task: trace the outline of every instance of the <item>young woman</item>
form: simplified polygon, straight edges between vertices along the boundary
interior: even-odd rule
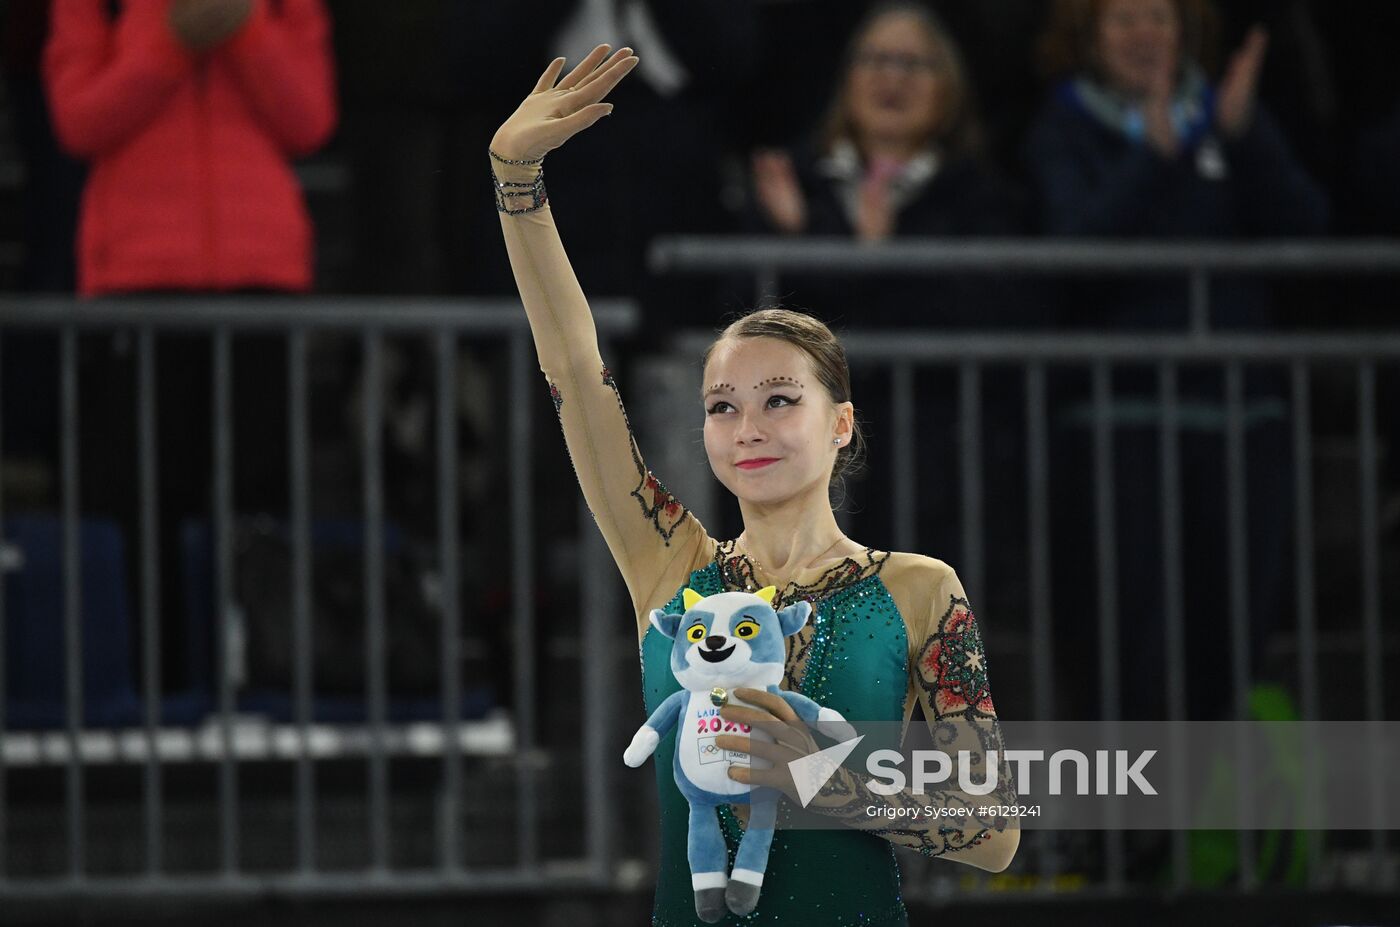
[[[629,50],[600,46],[560,81],[563,59],[553,61],[518,109],[497,131],[490,150],[503,235],[539,356],[582,490],[630,591],[642,658],[644,701],[649,712],[678,688],[669,665],[670,642],[649,626],[651,608],[679,611],[684,587],[703,594],[777,586],[776,607],[806,598],[816,609],[806,629],[789,639],[784,685],[839,710],[860,729],[864,722],[903,731],[918,703],[943,748],[972,750],[971,782],[986,781],[986,751],[1002,752],[978,627],[955,571],[938,559],[868,548],[841,534],[829,501],[830,484],[861,450],[843,350],[824,324],[788,310],[761,310],[731,325],[706,354],[701,395],[706,450],[715,475],[738,499],[746,528],[737,539],[717,542],[644,466],[612,376],[599,355],[593,319],[552,221],[540,163],[547,153],[612,110],[602,100],[638,62]],[[832,819],[825,830],[790,830],[796,811],[785,804],[756,913],[786,923],[906,924],[893,846],[897,844],[998,872],[1008,865],[1018,844],[1018,830],[991,814],[953,829],[942,819],[896,819],[885,811],[934,803],[1012,801],[1005,762],[998,760],[998,792],[977,798],[955,791],[882,797],[869,793],[860,777],[843,768],[806,810]],[[693,924],[698,914],[687,861],[688,807],[671,777],[674,731],[658,745],[656,766],[662,819],[655,924]],[[716,745],[773,761],[770,771],[730,769],[734,778],[796,794],[786,763],[820,748],[781,699],[742,688],[737,694],[760,708],[724,707],[723,718],[769,731],[778,742],[767,746],[738,734],[721,736]],[[718,811],[731,850],[742,832],[745,805]],[[853,757],[862,761],[878,736],[864,740]]]

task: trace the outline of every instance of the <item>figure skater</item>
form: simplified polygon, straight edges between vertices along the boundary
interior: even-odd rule
[[[853,770],[881,738],[868,736],[804,811],[784,800],[760,900],[752,918],[785,923],[888,925],[907,924],[894,845],[997,872],[1008,867],[1020,840],[1014,819],[993,814],[953,819],[899,814],[918,806],[1013,804],[978,624],[954,569],[937,558],[870,548],[843,535],[835,520],[829,494],[863,451],[843,348],[824,323],[789,309],[760,309],[730,324],[705,353],[700,391],[705,447],[713,472],[739,502],[745,530],[733,540],[717,541],[647,468],[633,438],[613,375],[601,360],[591,312],[556,231],[541,169],[545,155],[613,110],[603,99],[639,62],[629,49],[599,45],[562,80],[563,58],[551,62],[532,91],[494,135],[490,152],[498,210],[508,253],[547,384],[584,497],[629,588],[642,658],[643,699],[648,714],[679,687],[670,669],[671,642],[648,624],[651,608],[680,612],[686,587],[703,595],[776,586],[775,608],[806,599],[815,611],[804,630],[787,639],[783,689],[797,691],[853,720],[904,732],[917,704],[941,750],[968,749],[970,782],[983,783],[998,771],[996,792],[977,796],[949,788],[926,794],[875,795]],[[756,707],[724,706],[722,718],[770,732],[777,742],[768,745],[738,733],[721,735],[716,746],[772,761],[772,769],[729,768],[735,780],[775,787],[801,805],[787,764],[822,748],[783,700],[764,692],[739,688],[735,694]],[[694,924],[698,918],[687,860],[688,806],[675,785],[669,762],[655,764],[662,830],[653,924]],[[717,812],[731,855],[746,822],[743,806],[720,806]],[[825,829],[790,829],[798,814],[825,816]],[[659,757],[674,749],[674,730],[656,747]]]

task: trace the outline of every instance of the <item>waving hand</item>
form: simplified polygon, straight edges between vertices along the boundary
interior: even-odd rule
[[[565,61],[562,57],[552,61],[541,76],[535,87],[510,117],[500,126],[492,141],[492,150],[502,157],[512,159],[539,159],[613,110],[613,104],[601,102],[639,61],[631,49],[624,47],[608,57],[609,45],[598,46],[563,79],[559,80]]]

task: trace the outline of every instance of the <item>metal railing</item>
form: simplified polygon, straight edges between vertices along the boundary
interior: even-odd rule
[[[1400,239],[1360,239],[1348,241],[1282,240],[1252,243],[1228,241],[1160,242],[1095,240],[900,238],[869,246],[846,238],[822,237],[795,239],[768,237],[679,236],[655,239],[649,252],[649,265],[655,273],[748,272],[755,276],[755,299],[761,302],[779,291],[779,276],[786,272],[808,275],[857,274],[932,275],[953,272],[961,274],[1063,276],[1081,274],[1133,276],[1149,273],[1179,273],[1189,281],[1189,328],[1200,334],[1210,329],[1210,278],[1221,274],[1266,276],[1400,273]]]
[[[21,900],[86,896],[357,892],[598,886],[610,883],[609,757],[600,738],[585,738],[577,827],[587,834],[580,857],[545,860],[540,852],[539,784],[531,772],[543,750],[536,724],[533,504],[531,431],[533,402],[511,401],[504,451],[509,457],[508,503],[511,583],[512,711],[473,722],[462,719],[461,643],[464,631],[458,532],[457,350],[462,343],[504,342],[510,396],[542,395],[526,316],[512,300],[266,299],[161,299],[84,302],[42,298],[7,300],[0,312],[0,339],[17,328],[55,333],[59,344],[62,614],[39,617],[63,622],[64,721],[57,731],[11,731],[6,714],[6,569],[19,570],[25,553],[0,541],[0,897]],[[106,731],[85,721],[79,448],[78,335],[99,330],[132,330],[136,336],[136,395],[138,530],[142,724]],[[233,672],[236,640],[231,340],[250,329],[282,333],[287,347],[292,633],[292,722],[279,724],[240,715]],[[162,725],[162,633],[155,357],[157,332],[208,332],[212,343],[212,459],[216,666],[213,713],[199,728]],[[440,564],[441,672],[440,717],[428,722],[390,722],[386,664],[385,509],[380,382],[387,336],[429,338],[435,360],[437,553]],[[334,725],[314,721],[308,337],[325,332],[359,335],[362,359],[359,452],[362,476],[366,688],[364,724]],[[135,764],[141,768],[144,863],[136,879],[91,871],[87,791],[95,768]],[[17,772],[62,769],[67,874],[41,877],[16,874],[5,849],[13,845],[10,782]],[[463,852],[464,758],[493,758],[518,768],[514,866],[467,866]],[[240,799],[241,765],[251,762],[293,765],[295,867],[282,873],[244,864],[242,813],[255,807]],[[369,863],[363,874],[321,868],[317,840],[318,763],[335,759],[365,763]],[[167,769],[212,763],[217,770],[217,870],[193,875],[167,852],[164,798]],[[424,870],[393,867],[389,759],[426,758],[440,763],[436,865]],[[601,539],[582,516],[579,541],[582,684],[606,701],[616,592]],[[600,300],[593,306],[601,343],[636,326],[637,309],[625,300]],[[0,540],[6,536],[4,498],[0,493]]]
[[[1130,367],[1154,369],[1160,505],[1168,721],[1187,719],[1185,611],[1206,604],[1183,599],[1182,368],[1212,365],[1223,373],[1224,464],[1219,477],[1227,488],[1228,624],[1232,716],[1249,717],[1250,659],[1246,485],[1252,464],[1245,457],[1245,367],[1273,364],[1286,370],[1292,456],[1298,699],[1303,720],[1320,718],[1318,603],[1314,525],[1312,374],[1318,367],[1353,369],[1359,517],[1355,538],[1361,567],[1359,663],[1363,696],[1357,707],[1368,721],[1384,719],[1384,642],[1382,633],[1377,416],[1377,367],[1400,361],[1400,333],[1244,335],[1210,331],[1210,276],[1219,273],[1277,276],[1308,274],[1400,274],[1400,242],[1142,243],[902,239],[871,247],[848,240],[690,237],[658,239],[651,248],[650,265],[658,273],[752,273],[760,305],[779,291],[779,276],[960,274],[1109,275],[1181,273],[1189,279],[1190,331],[1177,334],[971,334],[919,331],[849,331],[841,336],[852,369],[888,373],[891,385],[889,514],[894,550],[918,550],[915,519],[920,485],[915,468],[915,382],[920,375],[937,367],[955,373],[961,552],[957,568],[974,602],[988,589],[982,512],[988,490],[983,477],[983,386],[988,365],[1013,366],[1024,374],[1025,491],[1028,502],[1028,634],[1031,704],[1042,719],[1055,703],[1054,668],[1057,617],[1051,610],[1048,376],[1056,369],[1079,367],[1091,375],[1092,512],[1096,582],[1099,706],[1103,720],[1117,719],[1123,674],[1116,658],[1120,629],[1115,492],[1115,464],[1114,371]],[[1238,834],[1239,889],[1258,889],[1255,833]],[[1171,833],[1171,881],[1178,891],[1190,885],[1187,831]],[[1107,833],[1107,892],[1125,889],[1123,834]],[[1370,866],[1376,887],[1391,888],[1385,832],[1371,833]],[[1323,888],[1323,832],[1308,830],[1309,886]],[[698,358],[714,334],[694,331],[674,342],[683,357]],[[1036,863],[1047,887],[1056,875],[1056,857],[1043,852]],[[678,430],[668,440],[688,440]]]
[[[70,856],[67,879],[41,881],[10,879],[0,852],[0,898],[127,894],[403,891],[565,888],[609,884],[611,766],[602,737],[584,740],[584,856],[561,863],[545,859],[538,838],[535,634],[529,403],[514,403],[509,430],[513,663],[516,711],[505,730],[460,723],[458,660],[461,606],[458,576],[444,575],[441,720],[436,737],[386,719],[384,566],[378,550],[384,520],[376,390],[365,389],[360,444],[364,462],[366,657],[370,680],[366,724],[327,731],[312,721],[306,337],[320,328],[361,334],[366,383],[379,374],[383,336],[431,333],[436,357],[439,548],[445,570],[457,562],[456,425],[451,409],[454,347],[462,337],[507,340],[511,395],[530,395],[534,354],[523,314],[513,302],[333,299],[99,304],[54,300],[14,301],[0,310],[0,328],[35,326],[58,332],[62,348],[63,458],[68,682],[66,727],[59,735],[7,734],[0,756],[0,847],[5,846],[5,769],[53,763],[64,767]],[[753,271],[760,294],[776,292],[777,275],[790,272],[1183,273],[1191,278],[1193,332],[1188,336],[1075,336],[848,334],[843,339],[853,365],[891,375],[891,539],[896,549],[918,549],[914,387],[925,368],[946,368],[956,375],[962,552],[957,568],[974,600],[987,585],[984,458],[986,366],[1009,363],[1024,370],[1025,478],[1028,511],[1029,683],[1034,706],[1048,710],[1057,692],[1053,672],[1056,617],[1050,606],[1050,374],[1059,367],[1080,367],[1091,375],[1095,556],[1111,567],[1115,558],[1113,372],[1130,364],[1155,370],[1162,564],[1170,718],[1185,717],[1183,565],[1180,372],[1185,365],[1214,364],[1224,373],[1225,482],[1235,500],[1226,510],[1232,603],[1241,598],[1249,512],[1237,502],[1246,475],[1243,373],[1247,365],[1272,364],[1287,368],[1294,479],[1299,702],[1305,720],[1321,717],[1309,405],[1314,371],[1321,365],[1353,368],[1361,513],[1356,539],[1363,576],[1360,643],[1365,717],[1382,718],[1384,686],[1377,454],[1377,369],[1400,358],[1400,335],[1242,336],[1208,332],[1210,274],[1400,273],[1400,247],[1384,242],[1234,246],[1026,242],[947,244],[906,241],[875,249],[840,242],[684,238],[656,243],[653,268],[688,272]],[[177,732],[161,727],[155,514],[153,332],[175,329],[210,332],[214,348],[215,525],[220,629],[227,636],[232,603],[229,340],[236,329],[287,332],[295,627],[295,723],[281,726],[240,726],[227,660],[219,660],[218,710],[208,731]],[[138,330],[141,534],[145,723],[139,730],[105,734],[83,725],[79,635],[76,341],[79,331],[114,326]],[[454,824],[442,831],[435,869],[395,869],[387,822],[390,756],[435,755],[441,754],[444,819],[459,822],[464,754],[509,754],[519,761],[518,865],[483,870],[462,863],[462,831]],[[84,779],[86,764],[140,763],[144,770],[146,867],[138,880],[91,876],[84,864]],[[172,875],[162,859],[162,768],[201,760],[219,764],[220,866],[205,876]],[[285,873],[252,873],[239,866],[239,763],[272,759],[294,764],[296,866]],[[367,766],[369,874],[320,869],[315,817],[318,757],[361,757]],[[606,717],[613,681],[607,675],[616,586],[602,543],[581,504],[582,684],[593,712]],[[1236,702],[1249,685],[1247,610],[1231,609],[1231,677]],[[1113,568],[1098,571],[1099,639],[1111,640],[1121,626]],[[601,338],[626,332],[636,321],[629,305],[594,302]],[[1122,671],[1107,657],[1099,659],[1100,707],[1111,718]],[[1107,892],[1127,890],[1120,837],[1111,835]],[[1185,836],[1172,837],[1172,873],[1178,889],[1188,885]],[[1240,840],[1241,889],[1255,888],[1251,835]],[[685,359],[697,358],[710,336],[696,332],[675,342]],[[691,422],[690,396],[650,419]],[[1379,872],[1388,849],[1379,831],[1369,850]],[[695,446],[689,428],[681,435],[653,437]],[[1323,850],[1319,833],[1308,834],[1314,862]],[[1055,862],[1047,854],[1039,864],[1051,876]],[[684,481],[666,480],[685,499]]]

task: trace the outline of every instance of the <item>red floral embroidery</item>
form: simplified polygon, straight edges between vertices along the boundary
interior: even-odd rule
[[[645,488],[651,491],[653,508],[662,509],[668,517],[675,517],[682,507],[675,497],[669,494],[652,473],[648,472],[644,484]]]
[[[964,600],[955,599],[940,623],[940,630],[927,642],[921,662],[925,687],[931,690],[935,705],[940,715],[971,708],[983,714],[995,714],[990,694],[983,645],[974,615]]]

